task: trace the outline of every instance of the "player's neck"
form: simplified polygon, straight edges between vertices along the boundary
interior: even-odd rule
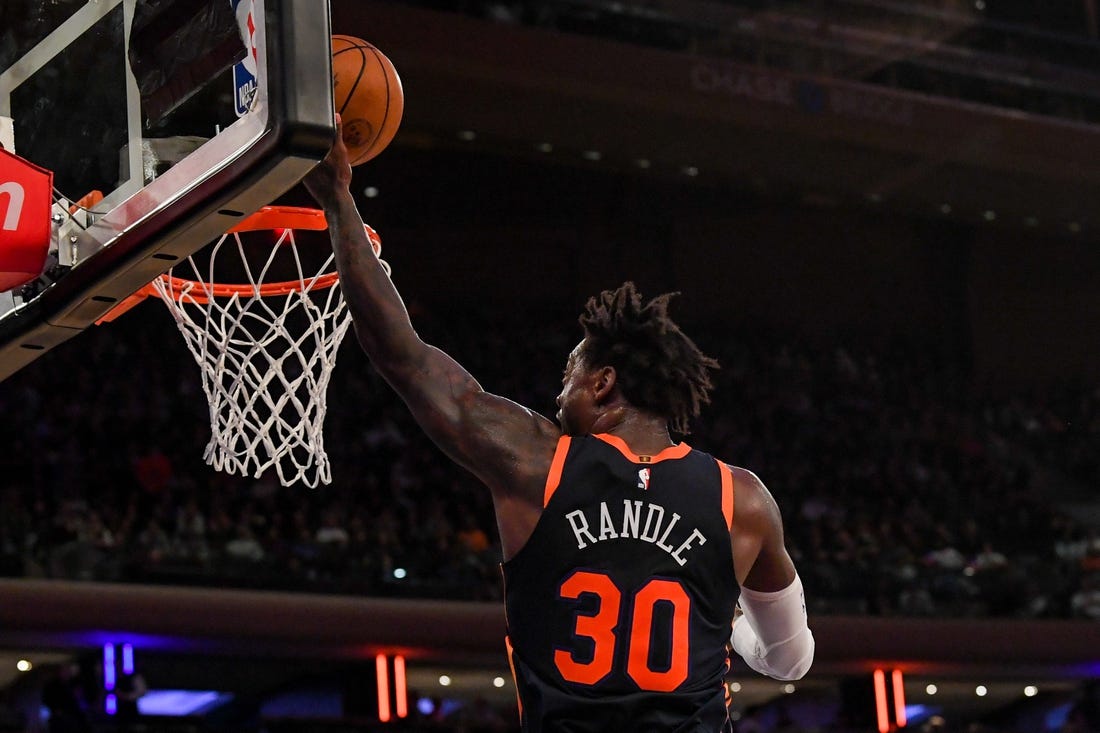
[[[591,429],[592,434],[612,434],[624,441],[635,454],[642,455],[655,455],[674,443],[669,434],[666,421],[631,408],[616,408],[606,412],[595,421]]]

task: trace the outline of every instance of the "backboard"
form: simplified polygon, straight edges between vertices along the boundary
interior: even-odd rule
[[[0,294],[0,380],[95,322],[121,300],[295,185],[327,152],[334,137],[328,0],[0,0],[0,142],[23,158],[54,173],[53,245],[44,275],[28,285]],[[71,205],[95,190],[104,195],[84,202],[85,211]]]

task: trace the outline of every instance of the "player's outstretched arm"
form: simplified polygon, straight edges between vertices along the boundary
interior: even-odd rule
[[[339,133],[329,156],[302,181],[325,211],[343,292],[349,304],[358,341],[378,371],[402,397],[423,429],[448,455],[487,483],[497,497],[526,491],[541,502],[541,492],[560,430],[546,418],[513,402],[487,393],[463,367],[442,351],[422,341],[413,328],[403,301],[377,258],[364,231],[363,222],[349,190],[352,176],[346,148]]]
[[[742,590],[739,605],[742,613],[734,622],[731,639],[733,647],[752,669],[777,679],[789,680],[802,678],[811,666],[816,644],[809,628],[802,585],[784,543],[783,527],[779,509],[770,493],[757,476],[750,471],[733,467],[735,482],[735,512],[731,536],[736,576]]]

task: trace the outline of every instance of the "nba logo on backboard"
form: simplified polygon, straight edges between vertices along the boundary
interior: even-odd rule
[[[249,111],[257,89],[257,52],[255,42],[256,27],[254,9],[254,0],[233,0],[233,6],[241,36],[247,50],[245,58],[233,67],[234,96],[236,116],[241,118]]]

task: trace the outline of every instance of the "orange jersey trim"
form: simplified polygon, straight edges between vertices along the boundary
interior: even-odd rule
[[[547,477],[544,492],[543,507],[545,508],[549,503],[560,482],[566,456],[568,452],[571,441],[571,436],[564,435],[559,438]]]
[[[725,661],[723,675],[722,674],[724,693],[724,697],[727,709],[732,703],[732,692],[729,684],[725,682],[725,680],[731,668],[730,649],[729,645],[727,645],[727,656]]]
[[[641,464],[651,464],[660,462],[664,460],[684,458],[691,450],[690,446],[683,442],[664,449],[656,455],[638,455],[631,450],[624,440],[612,434],[603,433],[592,436],[616,448],[630,461]]]
[[[506,651],[509,665],[516,691],[517,706],[521,724],[523,715],[523,705],[519,690],[518,679],[515,672],[514,655],[514,650],[510,641],[510,637],[506,635],[505,638]]]
[[[717,461],[720,471],[721,479],[722,501],[722,510],[728,529],[732,530],[735,503],[734,494],[734,479],[732,471],[728,465],[722,461]]]

